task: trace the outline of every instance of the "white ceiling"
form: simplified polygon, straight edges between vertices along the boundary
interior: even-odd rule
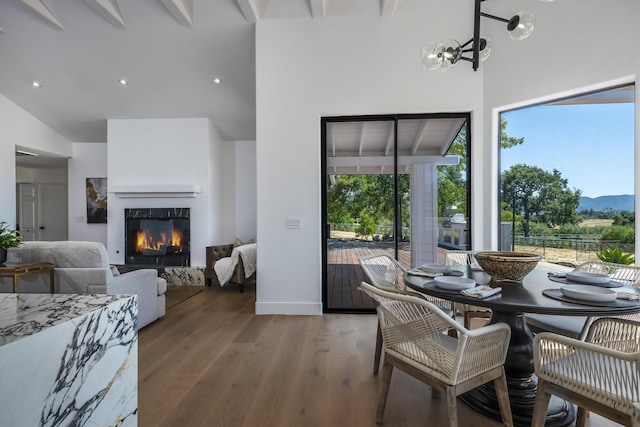
[[[255,140],[255,97],[254,22],[266,19],[327,19],[338,16],[363,15],[371,16],[392,15],[400,8],[410,12],[424,5],[424,0],[21,0],[0,0],[0,93],[73,142],[106,142],[106,119],[208,117],[225,140]],[[222,78],[222,85],[211,84],[214,77]],[[122,77],[130,82],[127,87],[117,83]],[[30,85],[34,79],[43,86],[37,89]]]
[[[282,0],[0,0],[0,93],[72,142],[107,142],[107,119],[208,117],[225,140],[256,140],[254,23],[266,19],[327,19],[344,16],[378,16],[418,12],[433,4],[434,0]],[[418,138],[421,150],[430,143],[433,151],[451,141],[440,140],[433,123],[415,122],[412,138]],[[18,165],[30,167],[60,167],[66,165],[66,159],[41,156],[17,156]],[[366,129],[369,147],[379,138],[387,139],[390,134],[386,124],[377,130],[370,123]],[[358,132],[366,127],[358,123],[341,125],[342,132]],[[349,150],[351,141],[334,141],[334,149]],[[213,77],[220,77],[222,84],[213,85]],[[31,81],[37,81],[42,85],[39,89],[32,86]],[[129,84],[124,86],[118,82],[125,78]],[[352,136],[362,142],[363,134]],[[419,130],[432,134],[414,135]]]

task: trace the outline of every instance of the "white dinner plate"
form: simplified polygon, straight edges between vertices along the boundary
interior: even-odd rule
[[[463,277],[449,276],[439,276],[434,278],[435,285],[440,288],[450,290],[459,290],[468,289],[472,288],[476,286],[476,282],[472,279],[467,278]]]
[[[452,271],[451,267],[446,265],[440,264],[430,263],[426,263],[428,264],[423,264],[420,268],[425,271],[436,273],[448,273]]]
[[[609,288],[587,285],[566,285],[560,289],[563,295],[570,298],[587,301],[598,302],[610,302],[616,300],[617,296],[617,292]]]
[[[566,273],[566,278],[571,281],[590,284],[606,284],[610,282],[610,276],[606,274],[594,273],[579,271],[571,271]]]

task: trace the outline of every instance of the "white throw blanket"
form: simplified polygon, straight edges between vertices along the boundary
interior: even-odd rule
[[[245,274],[245,278],[249,277],[256,271],[257,247],[256,242],[235,247],[232,252],[231,256],[220,259],[214,265],[214,270],[221,286],[225,286],[231,278],[241,256]]]

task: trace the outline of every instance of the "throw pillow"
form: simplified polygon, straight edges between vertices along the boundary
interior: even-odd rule
[[[244,243],[239,239],[236,238],[233,245],[233,249],[235,249],[235,248],[243,245],[246,243]]]

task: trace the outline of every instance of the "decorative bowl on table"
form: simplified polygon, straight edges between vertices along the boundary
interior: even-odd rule
[[[478,263],[486,273],[491,276],[492,281],[499,282],[507,282],[522,283],[523,279],[536,267],[542,256],[531,253],[521,252],[495,251],[489,251],[487,252],[479,252],[474,255]]]

